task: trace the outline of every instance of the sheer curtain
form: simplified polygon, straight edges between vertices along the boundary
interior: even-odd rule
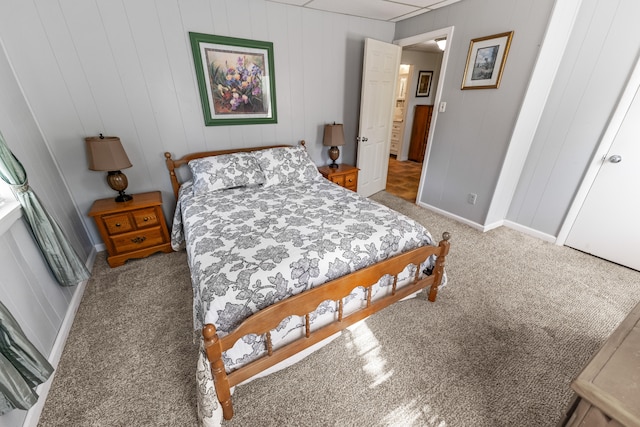
[[[39,199],[29,186],[26,172],[19,160],[15,157],[6,144],[3,136],[0,131],[0,178],[10,185],[18,201],[22,205],[24,216],[41,251],[49,267],[59,284],[63,286],[73,286],[88,278],[90,273],[73,248],[57,223],[44,209]]]
[[[38,396],[34,390],[36,386],[46,381],[54,370],[47,360],[31,343],[26,337],[15,319],[0,301],[0,415],[16,408],[27,410],[37,402]]]

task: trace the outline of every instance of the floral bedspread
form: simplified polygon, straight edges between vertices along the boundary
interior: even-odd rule
[[[321,178],[312,181],[283,185],[244,187],[195,195],[188,185],[182,187],[172,229],[172,244],[176,250],[186,244],[194,294],[194,329],[200,331],[203,324],[213,323],[221,336],[226,335],[253,313],[278,301],[416,247],[433,244],[432,237],[425,228],[413,220],[380,204]],[[230,371],[265,352],[261,337],[246,337],[225,354],[225,365]],[[301,319],[286,319],[277,330],[285,341],[293,329],[302,327]],[[332,302],[324,302],[311,317],[332,316],[336,310]],[[379,284],[383,289],[391,280],[382,280]]]

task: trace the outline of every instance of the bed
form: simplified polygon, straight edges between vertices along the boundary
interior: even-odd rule
[[[174,160],[169,152],[164,154],[177,202],[172,229],[172,245],[175,250],[186,249],[193,288],[194,331],[201,347],[197,370],[199,419],[203,425],[220,425],[221,419],[233,418],[232,391],[235,386],[293,363],[334,339],[341,331],[399,300],[415,296],[420,291],[428,287],[428,300],[435,301],[439,287],[446,283],[445,258],[449,250],[449,233],[436,245],[426,229],[409,218],[324,179],[310,159],[303,143],[295,146],[284,145],[195,153]]]

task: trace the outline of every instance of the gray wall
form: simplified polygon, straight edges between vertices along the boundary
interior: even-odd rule
[[[508,219],[528,227],[553,235],[557,235],[583,176],[621,94],[640,50],[640,36],[637,19],[640,15],[640,3],[636,0],[601,1],[593,0],[583,0],[579,14],[537,131],[508,214]],[[620,183],[620,185],[634,185],[638,183]],[[628,193],[633,194],[636,189],[630,188]]]
[[[323,125],[334,121],[344,123],[347,144],[341,151],[343,162],[354,163],[364,37],[392,42],[395,24],[322,12],[258,0],[139,0],[133,1],[87,0],[5,0],[0,3],[0,35],[30,105],[80,211],[85,215],[94,200],[115,195],[105,182],[104,173],[87,171],[83,138],[101,133],[120,137],[133,164],[127,171],[130,193],[155,190],[163,191],[165,213],[171,214],[174,201],[163,157],[165,150],[180,156],[189,152],[278,143],[294,143],[304,138],[315,162],[322,165],[329,162],[321,137]],[[274,43],[278,125],[204,127],[188,35],[189,31],[269,41]],[[91,219],[82,217],[94,243],[101,243]]]
[[[419,197],[420,201],[478,224],[484,224],[497,181],[515,123],[538,53],[553,6],[554,0],[544,0],[533,2],[526,0],[463,0],[458,3],[397,23],[395,39],[400,39],[451,26],[455,27],[453,36],[448,42],[449,60],[442,90],[442,100],[447,102],[447,111],[438,115],[423,192]],[[515,32],[501,83],[500,89],[460,90],[470,39],[511,31]],[[467,193],[477,193],[477,205],[467,204]]]

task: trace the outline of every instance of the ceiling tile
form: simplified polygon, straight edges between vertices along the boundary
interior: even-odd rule
[[[381,20],[389,20],[416,11],[418,8],[404,4],[394,3],[382,0],[313,0],[304,6],[306,7],[321,10],[374,19]]]

